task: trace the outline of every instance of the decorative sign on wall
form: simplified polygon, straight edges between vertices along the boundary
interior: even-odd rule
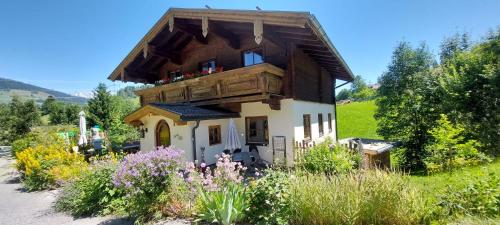
[[[273,163],[278,165],[280,164],[285,165],[286,161],[286,140],[285,136],[274,136],[272,137],[273,155]]]

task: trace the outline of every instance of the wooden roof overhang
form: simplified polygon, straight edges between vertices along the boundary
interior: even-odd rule
[[[337,79],[349,81],[353,81],[353,74],[328,37],[316,18],[308,12],[267,11],[263,10],[233,10],[211,9],[192,9],[170,8],[114,70],[108,78],[113,81],[117,80],[147,83],[152,83],[159,67],[168,61],[178,64],[183,64],[179,53],[193,38],[203,44],[207,44],[206,37],[208,33],[213,33],[225,39],[232,48],[239,49],[239,35],[246,34],[254,35],[256,41],[259,45],[263,38],[285,48],[284,42],[294,43],[297,47],[301,49]],[[148,68],[143,70],[140,68]]]
[[[144,106],[131,113],[124,118],[125,123],[135,126],[142,124],[143,123],[139,121],[144,117],[150,115],[156,115],[163,116],[172,120],[177,123],[200,120],[218,119],[229,118],[235,118],[240,117],[239,113],[231,112],[222,109],[210,108],[205,108],[188,104],[175,104],[157,103],[153,103]]]

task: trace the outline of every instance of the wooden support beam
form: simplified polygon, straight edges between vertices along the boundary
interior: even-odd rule
[[[329,49],[323,46],[313,46],[300,43],[297,43],[297,47],[305,50],[311,50],[318,51],[329,52]]]
[[[279,110],[281,109],[280,100],[282,99],[274,96],[270,96],[270,98],[263,100],[262,103],[268,104],[271,109],[274,110]]]
[[[314,51],[308,50],[303,50],[304,52],[305,53],[311,56],[319,56],[330,57],[334,57],[333,54],[332,54],[329,52]]]
[[[193,36],[189,36],[189,35],[180,41],[179,42],[174,48],[175,53],[176,52],[179,52],[191,42],[193,38]]]
[[[264,26],[264,30],[263,35],[264,39],[268,40],[269,41],[283,49],[286,49],[287,47],[286,43],[282,40],[280,36],[273,31],[269,26],[265,25]]]
[[[221,26],[217,25],[216,23],[212,22],[213,23],[209,23],[208,25],[210,32],[215,34],[215,35],[220,37],[224,39],[231,48],[236,49],[240,49],[240,39],[237,35],[230,31],[226,29]]]
[[[133,82],[149,83],[153,83],[156,79],[158,76],[158,74],[156,73],[151,72],[147,71],[137,71],[126,68],[125,68],[122,73],[124,77],[128,80],[135,81]]]
[[[254,22],[254,31],[255,41],[259,46],[262,41],[263,37],[263,23],[262,19],[255,19]]]
[[[334,59],[324,58],[310,57],[317,61],[326,62],[328,62],[336,65],[340,65],[338,61]]]
[[[278,33],[289,34],[305,35],[309,35],[313,33],[312,32],[310,29],[306,28],[293,28],[278,26],[274,26],[274,28],[273,30]]]
[[[338,62],[338,61],[335,57],[331,56],[319,55],[309,54],[312,58],[319,59],[324,59],[326,61]]]
[[[148,45],[148,51],[146,52],[152,56],[156,56],[162,58],[166,58],[175,63],[179,65],[183,64],[182,63],[180,52],[174,51],[159,51],[157,47],[152,45]]]
[[[284,34],[276,32],[278,34],[283,38],[286,39],[294,40],[298,42],[301,41],[310,41],[310,42],[314,41],[318,42],[319,41],[315,36],[309,35],[302,35],[288,34]]]
[[[176,25],[176,29],[177,29],[189,35],[191,35],[200,43],[205,45],[208,44],[208,39],[204,36],[200,27],[193,25],[177,22]]]
[[[305,46],[308,47],[324,47],[325,45],[319,41],[313,41],[303,40],[299,40],[291,38],[284,36],[283,39],[292,41],[293,42],[299,45]]]

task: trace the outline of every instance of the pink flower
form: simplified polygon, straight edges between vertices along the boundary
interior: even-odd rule
[[[203,168],[207,166],[206,165],[205,163],[201,163],[201,165],[199,165]]]

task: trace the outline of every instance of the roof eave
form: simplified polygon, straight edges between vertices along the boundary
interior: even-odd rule
[[[273,22],[266,21],[266,24],[270,24],[286,26],[304,27],[308,23],[318,37],[320,37],[330,50],[340,61],[342,65],[346,70],[351,79],[344,79],[347,81],[352,81],[354,76],[347,64],[328,37],[316,17],[308,12],[273,11],[259,10],[261,11],[249,10],[215,9],[201,9],[179,8],[170,8],[165,13],[134,47],[107,78],[112,81],[117,80],[126,64],[132,62],[135,57],[142,52],[144,45],[148,42],[168,24],[168,19],[174,15],[179,18],[197,18],[201,19],[199,13],[209,13],[214,15],[208,15],[211,20],[224,20],[220,18],[232,18],[228,14],[232,12],[244,15],[232,15],[236,18],[244,18],[244,21],[239,22],[251,22],[253,18],[258,14],[261,19],[265,20],[265,17],[270,18],[278,18],[280,19]],[[222,16],[213,16],[218,14]]]
[[[317,19],[313,14],[310,14],[309,18],[314,29],[312,30],[319,32],[319,36],[318,34],[316,34],[324,40],[328,47],[340,61],[341,62],[343,67],[345,67],[350,77],[350,79],[346,79],[346,81],[353,81],[354,79],[354,75],[351,70],[349,66],[347,64],[334,45],[329,38]]]

